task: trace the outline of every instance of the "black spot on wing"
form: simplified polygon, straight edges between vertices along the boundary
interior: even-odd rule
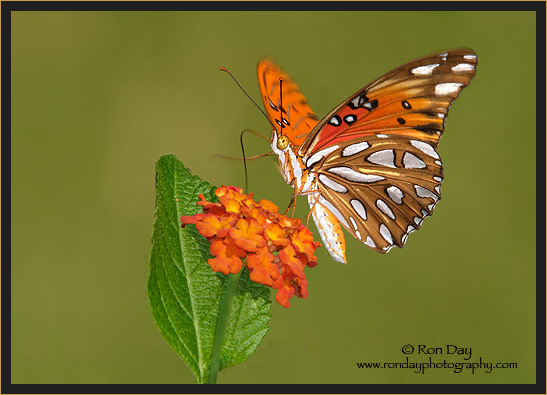
[[[336,127],[341,125],[342,121],[340,117],[341,116],[335,115],[327,122],[331,125]]]
[[[344,122],[348,125],[350,125],[355,122],[357,118],[356,116],[352,114],[349,114],[344,117]]]
[[[371,111],[378,107],[378,100],[376,99],[370,102],[367,102],[363,104],[363,107],[370,111]]]

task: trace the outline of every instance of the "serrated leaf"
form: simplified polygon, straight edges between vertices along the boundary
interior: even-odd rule
[[[198,383],[209,382],[212,350],[218,331],[219,310],[224,300],[222,291],[228,277],[213,272],[207,262],[210,257],[208,241],[191,225],[181,228],[180,216],[200,213],[200,207],[195,205],[201,192],[208,201],[215,201],[214,188],[189,172],[174,155],[161,156],[156,165],[156,217],[153,234],[148,287],[150,305],[158,328],[170,345],[192,370]],[[230,311],[226,333],[220,355],[220,369],[244,362],[254,351],[267,331],[267,326],[270,316],[269,288],[250,281],[245,270],[238,284]]]
[[[269,312],[271,305],[269,298],[270,292],[269,288],[250,280],[249,273],[246,269],[242,275],[239,282],[238,289],[235,295],[230,316],[226,335],[220,358],[220,368],[222,369],[230,367],[245,361],[255,350],[268,330],[267,325],[271,316]]]

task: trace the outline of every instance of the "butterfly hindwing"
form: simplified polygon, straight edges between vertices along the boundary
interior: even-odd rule
[[[338,106],[319,122],[302,145],[299,152],[306,157],[315,152],[331,145],[354,139],[364,138],[371,133],[395,134],[404,135],[436,145],[444,129],[444,122],[450,105],[458,95],[462,88],[468,85],[476,71],[477,57],[472,49],[455,49],[426,56],[395,69],[359,91]]]
[[[442,163],[438,154],[430,144],[403,136],[371,135],[366,141],[354,140],[343,144],[312,166],[318,177],[318,188],[327,205],[336,208],[333,212],[345,228],[355,237],[377,251],[385,253],[395,245],[402,247],[410,233],[419,228],[423,220],[432,214],[434,208],[441,196],[441,184],[443,177]]]

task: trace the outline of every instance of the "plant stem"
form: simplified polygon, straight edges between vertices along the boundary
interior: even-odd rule
[[[214,343],[211,357],[211,361],[208,378],[205,382],[207,384],[216,384],[217,375],[220,365],[220,356],[225,336],[232,303],[242,271],[247,269],[245,268],[236,274],[229,274],[224,284],[221,296]]]

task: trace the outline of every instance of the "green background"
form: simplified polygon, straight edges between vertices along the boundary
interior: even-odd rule
[[[215,154],[240,156],[239,132],[248,127],[269,136],[270,126],[219,66],[229,67],[252,97],[260,101],[255,69],[259,57],[272,56],[298,83],[320,117],[352,93],[394,67],[435,51],[463,46],[477,50],[479,61],[477,76],[451,108],[439,149],[444,165],[443,199],[420,231],[412,235],[404,249],[395,248],[387,255],[378,254],[347,235],[347,267],[333,261],[324,248],[318,249],[319,266],[308,271],[310,297],[304,300],[294,298],[290,310],[273,304],[271,330],[249,361],[219,374],[219,383],[535,383],[535,15],[531,12],[13,12],[12,23],[12,381],[16,383],[193,383],[193,375],[155,328],[146,292],[154,208],[154,163],[161,154],[174,152],[193,172],[214,185],[243,185],[243,163],[219,158]],[[456,373],[449,369],[431,369],[420,375],[409,369],[357,369],[356,362],[405,362],[401,349],[406,344],[444,347],[449,344],[472,348],[472,362],[518,362],[518,368]],[[284,209],[292,194],[269,157],[249,162],[250,189]],[[245,141],[248,156],[270,151],[268,143],[251,135]],[[465,362],[461,356],[433,355],[434,361]],[[307,215],[307,200],[299,197],[296,215]],[[409,362],[428,362],[428,355],[410,355]]]

